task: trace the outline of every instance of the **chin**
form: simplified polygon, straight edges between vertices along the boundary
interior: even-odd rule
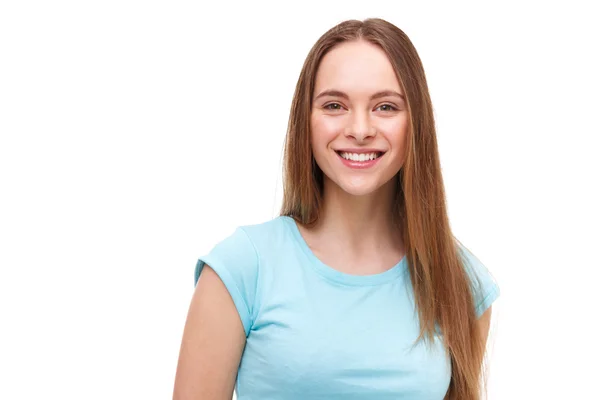
[[[342,183],[338,184],[340,189],[348,194],[355,196],[363,196],[371,194],[377,191],[380,187],[375,184],[362,182],[363,183],[356,184]]]

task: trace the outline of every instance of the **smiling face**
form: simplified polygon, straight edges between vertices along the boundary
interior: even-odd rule
[[[311,146],[316,162],[324,173],[325,186],[334,183],[347,193],[358,196],[373,193],[392,180],[404,163],[409,125],[409,116],[404,96],[394,70],[384,51],[377,46],[365,41],[354,41],[339,44],[324,56],[317,71],[311,115]]]

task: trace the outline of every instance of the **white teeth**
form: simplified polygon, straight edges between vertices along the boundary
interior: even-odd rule
[[[341,152],[340,155],[344,158],[348,160],[361,162],[371,160],[378,158],[378,154],[376,153],[360,153],[362,154],[353,153]]]

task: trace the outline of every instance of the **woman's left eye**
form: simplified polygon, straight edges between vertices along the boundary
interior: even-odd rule
[[[383,104],[378,107],[379,108],[386,107],[390,107],[386,110],[382,110],[385,111],[395,111],[396,109],[395,107],[390,104]]]

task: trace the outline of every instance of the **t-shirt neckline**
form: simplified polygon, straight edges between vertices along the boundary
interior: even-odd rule
[[[346,273],[333,268],[327,265],[323,262],[314,254],[301,234],[296,222],[293,217],[287,216],[281,216],[289,227],[297,243],[308,258],[312,267],[321,275],[329,280],[346,285],[355,286],[371,286],[384,284],[395,280],[401,277],[407,269],[406,255],[396,264],[391,268],[383,272],[369,275],[358,275]]]

